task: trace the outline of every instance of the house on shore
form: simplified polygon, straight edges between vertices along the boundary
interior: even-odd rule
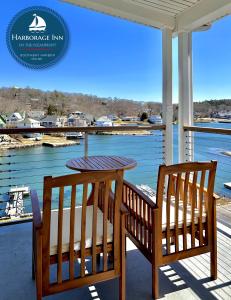
[[[16,127],[18,123],[24,120],[25,116],[24,114],[20,114],[19,112],[15,112],[10,115],[8,117],[6,121],[7,127]]]
[[[18,128],[38,128],[43,127],[40,125],[40,121],[38,121],[34,119],[28,118],[26,118],[20,122],[18,122],[17,127]],[[42,136],[42,134],[40,133],[24,133],[23,136],[28,138],[32,138],[36,140],[41,140]]]
[[[47,115],[47,116],[41,119],[40,121],[40,125],[46,127],[64,127],[66,125],[67,119],[64,117],[62,117],[54,115]]]
[[[86,127],[87,125],[87,124],[86,120],[72,115],[67,119],[67,126],[72,127]]]

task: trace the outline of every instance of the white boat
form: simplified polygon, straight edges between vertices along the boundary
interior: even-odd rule
[[[224,183],[224,187],[225,187],[229,189],[231,189],[231,182],[226,182],[228,183]]]
[[[10,193],[11,194],[22,192],[24,196],[25,195],[29,195],[30,191],[29,187],[25,186],[17,186],[10,188],[9,194]]]
[[[29,31],[45,31],[46,27],[46,23],[44,19],[41,17],[35,14],[33,14],[34,18],[32,22],[29,27]]]
[[[69,139],[83,139],[84,137],[82,132],[69,132],[67,133],[66,134],[66,138]]]
[[[163,123],[162,119],[160,115],[153,115],[149,117],[148,120],[150,123],[155,124],[161,125]]]

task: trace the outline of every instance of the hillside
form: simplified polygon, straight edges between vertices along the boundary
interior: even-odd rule
[[[15,111],[34,110],[42,110],[52,112],[61,115],[77,110],[93,116],[96,118],[103,115],[113,114],[120,115],[140,115],[145,111],[151,114],[157,114],[161,112],[162,103],[152,102],[147,102],[135,101],[127,99],[109,98],[104,98],[93,95],[82,94],[78,93],[65,93],[57,91],[43,91],[38,89],[28,88],[0,88],[0,113],[10,113]],[[231,110],[231,99],[222,99],[220,100],[208,100],[201,102],[194,102],[194,107],[195,113],[203,117],[209,117],[211,113],[226,110]],[[178,105],[174,104],[174,120],[178,119],[177,118]]]

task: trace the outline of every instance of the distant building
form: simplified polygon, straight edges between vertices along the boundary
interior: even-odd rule
[[[30,118],[26,118],[20,122],[17,123],[17,128],[39,128],[43,126],[40,126],[40,121],[35,120]],[[22,135],[25,137],[32,138],[33,138],[37,140],[40,140],[42,136],[42,134],[38,133],[26,133]]]
[[[73,111],[75,112],[71,112],[68,116],[69,117],[75,117],[84,118],[85,116],[85,114],[83,112],[79,111]]]
[[[68,118],[67,121],[67,126],[74,127],[86,127],[87,125],[87,124],[86,120],[78,117],[72,116]]]
[[[17,112],[12,113],[6,120],[7,124],[8,125],[11,127],[15,127],[18,123],[19,122],[20,122],[24,119],[24,115],[23,117],[20,113]]]
[[[41,119],[40,121],[40,125],[46,127],[64,127],[65,125],[66,119],[65,117],[61,117],[54,115],[47,115],[47,116]]]
[[[100,118],[96,120],[95,125],[99,127],[102,127],[113,126],[113,122],[106,116],[104,116],[100,117]]]
[[[27,114],[28,117],[34,119],[39,120],[45,117],[45,113],[44,111],[36,110],[30,110],[32,111],[28,111]]]
[[[162,120],[161,116],[159,115],[151,115],[148,119],[149,122],[153,124],[157,124],[161,125],[163,123]]]

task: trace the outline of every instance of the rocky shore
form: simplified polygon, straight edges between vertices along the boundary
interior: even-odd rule
[[[41,140],[37,140],[26,138],[21,137],[17,139],[7,135],[3,135],[0,142],[0,151],[8,150],[13,149],[19,149],[24,148],[41,146],[56,147],[60,147],[76,145],[80,144],[79,140],[72,141],[74,140],[67,140],[66,137],[55,136],[47,135],[43,135]]]

